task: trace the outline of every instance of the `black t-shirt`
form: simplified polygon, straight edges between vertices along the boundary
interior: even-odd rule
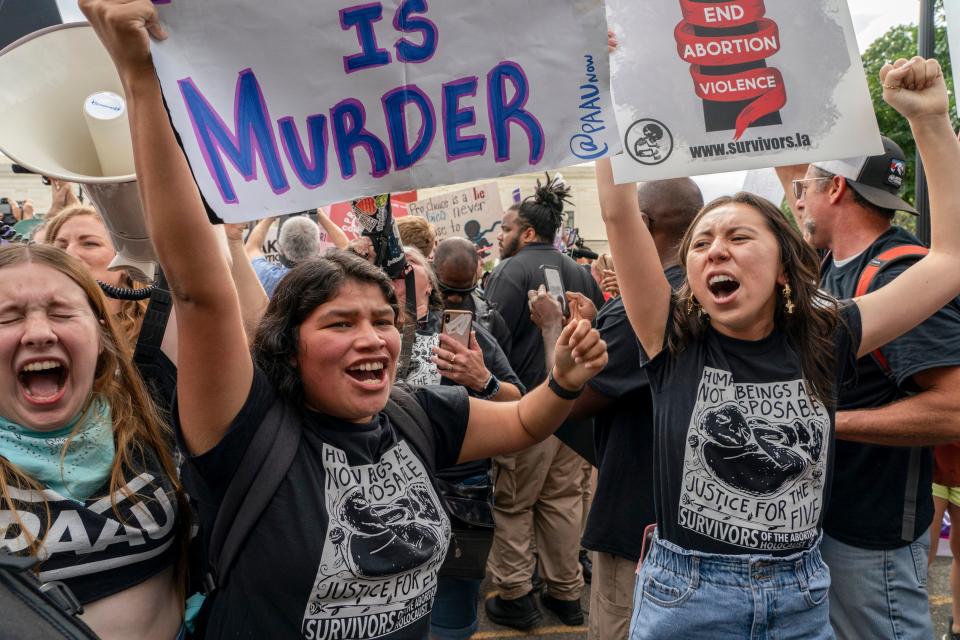
[[[788,555],[811,547],[819,537],[825,501],[829,496],[832,473],[834,412],[807,394],[798,357],[778,328],[759,341],[742,341],[722,335],[710,327],[702,340],[692,342],[674,356],[667,347],[645,365],[654,399],[654,467],[657,522],[661,537],[684,548],[711,553]],[[841,322],[833,337],[838,387],[852,375],[861,334],[860,314],[856,305],[848,304],[841,309]]]
[[[438,571],[447,551],[450,525],[430,478],[436,468],[452,465],[459,455],[469,413],[465,390],[455,387],[430,387],[411,391],[431,419],[435,460],[402,437],[383,412],[368,424],[353,424],[307,410],[302,413],[302,438],[291,467],[242,549],[223,590],[215,597],[208,628],[208,638],[294,638],[341,640],[365,638],[409,639],[427,637]],[[190,458],[186,481],[199,506],[202,526],[210,532],[220,502],[250,441],[277,396],[263,374],[257,370],[248,399],[221,442],[209,452]]]
[[[539,243],[526,246],[508,260],[498,265],[491,275],[485,289],[486,298],[493,304],[503,317],[513,337],[510,358],[511,365],[527,389],[532,389],[546,379],[547,373],[541,330],[531,321],[528,303],[528,291],[545,284],[541,265],[559,267],[563,286],[566,291],[582,293],[592,300],[598,309],[603,306],[604,298],[598,286],[589,274],[570,258],[559,252],[550,244]]]
[[[911,448],[880,446],[837,441],[835,483],[824,523],[824,531],[845,543],[862,548],[889,549],[903,546],[923,535],[930,525],[933,513],[931,493],[932,471],[932,455],[930,448],[924,448],[920,455],[919,473],[914,481],[918,489],[916,507],[910,510],[915,520],[910,541],[903,539],[903,525]],[[915,374],[932,368],[960,365],[960,306],[955,300],[915,328],[881,348],[897,384],[886,376],[870,355],[857,360],[857,385],[839,395],[839,411],[884,406],[918,391],[911,378]],[[882,235],[864,252],[854,260],[839,267],[830,262],[826,265],[822,279],[822,287],[836,297],[853,297],[861,273],[873,257],[890,248],[906,244],[921,245],[917,238],[903,229],[893,227]],[[872,291],[892,281],[916,261],[903,261],[884,269],[873,281]]]
[[[605,368],[588,383],[592,389],[615,401],[595,417],[594,437],[598,463],[598,480],[582,542],[585,548],[637,561],[640,555],[644,528],[657,520],[654,509],[653,438],[653,412],[652,397],[645,372],[638,367],[640,347],[626,314],[622,299],[618,297],[610,300],[598,314],[596,326],[608,348],[608,362]],[[676,266],[668,269],[665,274],[675,290],[683,281],[683,270]]]

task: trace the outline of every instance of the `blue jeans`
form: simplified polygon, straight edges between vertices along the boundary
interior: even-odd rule
[[[830,573],[817,548],[784,557],[760,555],[720,555],[687,550],[657,538],[638,574],[630,633],[630,640],[662,639],[761,640],[829,640],[835,638],[829,623],[828,602]]]
[[[481,580],[469,580],[440,576],[431,615],[431,637],[443,640],[466,640],[478,629],[477,605],[481,583]]]
[[[841,640],[863,638],[874,640],[930,639],[933,635],[927,588],[927,565],[930,536],[926,533],[911,544],[894,550],[871,550],[850,546],[824,534],[821,552],[834,577],[830,592],[830,619],[837,636]]]

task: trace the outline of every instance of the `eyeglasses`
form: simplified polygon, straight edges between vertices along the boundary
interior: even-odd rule
[[[801,199],[804,195],[806,188],[806,183],[812,181],[831,180],[833,177],[817,177],[813,178],[797,179],[792,181],[793,191],[796,200]]]
[[[442,296],[455,295],[466,296],[471,294],[477,289],[477,284],[466,288],[461,288],[450,286],[438,280],[438,288]]]

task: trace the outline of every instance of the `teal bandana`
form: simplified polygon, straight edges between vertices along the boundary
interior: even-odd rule
[[[50,432],[41,432],[25,428],[0,416],[0,454],[26,474],[65,498],[82,503],[101,487],[109,476],[115,455],[110,403],[100,395],[94,397],[89,409],[61,429]],[[63,449],[69,438],[70,443],[64,457]],[[77,433],[70,439],[71,434],[76,427]]]

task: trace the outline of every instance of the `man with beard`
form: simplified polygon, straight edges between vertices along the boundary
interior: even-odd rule
[[[841,389],[836,424],[835,477],[824,522],[823,557],[831,570],[830,619],[838,638],[929,638],[933,635],[926,588],[928,533],[933,512],[931,479],[932,457],[929,446],[960,439],[960,310],[956,300],[907,333],[857,362],[857,384]],[[804,178],[793,181],[793,193],[809,242],[819,249],[830,251],[821,269],[822,287],[839,299],[855,298],[864,271],[889,261],[889,265],[873,275],[868,292],[885,286],[920,258],[914,254],[899,260],[890,258],[889,250],[922,244],[915,236],[891,223],[895,211],[917,212],[898,196],[906,168],[904,153],[893,141],[883,137],[883,155],[810,165]]]
[[[542,619],[532,592],[532,577],[536,561],[532,544],[535,537],[541,573],[546,589],[541,601],[568,625],[582,625],[583,615],[579,601],[583,583],[579,555],[582,502],[581,480],[586,463],[571,449],[553,437],[521,453],[495,458],[496,484],[495,502],[496,532],[488,566],[499,595],[486,601],[487,616],[495,623],[527,630]],[[542,266],[558,268],[565,291],[585,293],[599,309],[604,297],[588,272],[554,248],[553,241],[562,221],[564,205],[570,189],[549,179],[546,185],[538,185],[536,194],[505,212],[499,236],[501,263],[491,276],[486,291],[489,300],[503,316],[513,339],[509,362],[527,389],[547,379],[547,368],[540,329],[529,319],[528,292],[545,284]]]

